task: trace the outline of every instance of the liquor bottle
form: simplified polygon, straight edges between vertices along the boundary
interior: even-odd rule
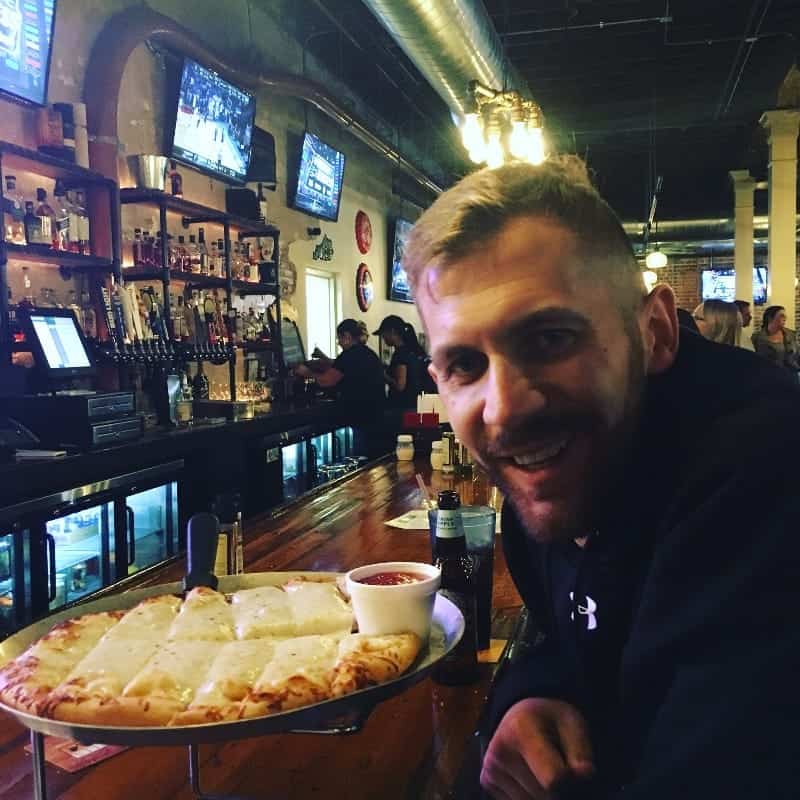
[[[156,234],[153,252],[153,258],[154,266],[158,267],[162,267],[162,262],[163,244],[162,233],[159,229]]]
[[[201,269],[200,264],[200,256],[195,236],[193,234],[189,236],[189,242],[187,246],[188,260],[188,271],[195,273],[200,273]]]
[[[97,339],[97,327],[96,314],[91,302],[89,292],[85,290],[81,293],[81,317],[83,330],[86,337],[90,339]]]
[[[243,264],[243,276],[244,280],[249,281],[251,280],[252,274],[251,266],[248,251],[248,247],[247,243],[242,243],[240,247],[241,261]]]
[[[41,219],[34,212],[34,204],[30,201],[25,201],[25,210],[24,223],[26,243],[29,245],[39,245],[43,244]]]
[[[200,226],[198,233],[198,240],[197,247],[200,269],[199,267],[200,274],[209,275],[209,256],[205,240],[205,229]]]
[[[148,266],[153,266],[153,242],[149,231],[145,230],[142,235],[141,256],[142,264]]]
[[[5,181],[5,190],[4,194],[6,221],[6,240],[11,243],[23,245],[26,243],[24,218],[25,218],[25,207],[21,197],[17,192],[16,185],[16,176],[7,174]]]
[[[37,200],[38,204],[34,212],[36,216],[40,219],[41,243],[56,248],[58,239],[56,216],[54,211],[51,206],[47,203],[47,191],[41,187],[37,189]]]
[[[178,172],[176,163],[173,159],[170,163],[170,169],[168,174],[170,181],[171,194],[176,197],[183,198],[182,179],[182,175]]]
[[[208,379],[204,373],[203,362],[199,360],[197,374],[195,375],[192,383],[193,387],[193,398],[197,400],[209,399],[209,383]]]
[[[440,593],[458,607],[465,619],[465,629],[463,637],[451,652],[436,665],[433,679],[443,684],[454,685],[469,683],[477,679],[477,599],[475,579],[476,565],[474,557],[468,553],[461,512],[460,496],[457,491],[447,490],[439,493],[436,523],[435,552],[435,563],[441,571],[441,584]]]
[[[258,200],[260,220],[266,224],[267,218],[267,200],[264,194],[263,185],[262,183],[258,183]]]
[[[176,270],[187,271],[187,260],[188,256],[185,243],[185,237],[182,235],[178,235],[178,242],[174,249],[173,266]]]
[[[139,266],[143,264],[142,241],[142,232],[140,228],[134,228],[134,236],[132,242],[132,259],[135,266]]]
[[[217,274],[222,277],[226,277],[225,250],[223,239],[217,239]]]
[[[208,272],[210,276],[215,277],[217,276],[218,255],[217,250],[217,242],[212,240],[209,253],[208,254]]]
[[[54,244],[56,248],[62,251],[69,251],[70,245],[70,219],[71,205],[68,200],[66,195],[66,191],[61,181],[57,180],[54,189],[54,199],[56,218],[56,234]]]
[[[78,236],[78,243],[79,253],[85,255],[92,255],[91,245],[90,224],[86,201],[86,194],[82,189],[75,192],[73,204],[77,216]]]
[[[185,336],[184,321],[184,315],[185,311],[184,304],[184,300],[182,295],[178,295],[175,301],[174,310],[171,312],[174,336],[174,341],[183,341]]]

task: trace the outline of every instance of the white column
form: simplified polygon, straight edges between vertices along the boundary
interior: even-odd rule
[[[748,170],[735,170],[729,172],[734,187],[735,227],[735,251],[736,299],[746,301],[752,305],[753,299],[754,237],[754,197],[755,181],[751,176]]]
[[[769,299],[770,304],[784,306],[790,326],[796,328],[795,282],[796,272],[797,154],[797,142],[800,125],[800,111],[788,109],[764,112],[760,122],[768,130],[770,149],[769,174],[769,253],[768,262],[771,291]]]

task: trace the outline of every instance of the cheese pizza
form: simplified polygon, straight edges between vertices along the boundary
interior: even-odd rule
[[[351,606],[333,580],[292,579],[283,585],[242,590],[229,596],[201,586],[188,592],[183,600],[173,595],[150,597],[128,611],[92,613],[61,623],[0,670],[0,701],[10,707],[52,719],[105,726],[184,726],[257,717],[286,711],[340,696],[396,678],[413,664],[422,645],[416,634],[400,632],[391,636],[368,636],[352,632],[354,621]]]

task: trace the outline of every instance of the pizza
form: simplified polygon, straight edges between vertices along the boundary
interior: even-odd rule
[[[264,716],[339,697],[396,678],[412,666],[422,646],[416,634],[402,631],[390,636],[369,636],[355,632],[352,608],[334,580],[295,578],[279,586],[261,586],[227,595],[202,586],[189,591],[183,599],[173,595],[151,596],[129,610],[88,614],[58,624],[15,659],[0,668],[0,703],[45,718],[92,725],[148,727],[197,725]]]

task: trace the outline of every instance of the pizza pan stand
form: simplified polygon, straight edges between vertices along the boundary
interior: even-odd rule
[[[30,730],[33,752],[34,800],[46,800],[44,734],[75,740],[83,744],[115,744],[129,746],[164,746],[187,745],[190,750],[189,768],[192,787],[199,797],[212,800],[200,791],[197,745],[279,733],[305,733],[344,734],[358,732],[377,704],[404,691],[426,677],[435,663],[454,648],[464,632],[464,621],[458,609],[444,597],[437,594],[430,641],[411,670],[393,681],[367,688],[343,697],[294,710],[259,718],[181,727],[129,727],[93,726],[48,719],[25,713],[0,703],[0,708]],[[51,616],[22,630],[0,643],[0,666],[23,652],[29,645],[48,632],[55,623],[83,614],[132,608],[147,597],[168,594],[182,594],[182,583],[171,583],[130,591],[88,602]],[[273,572],[220,577],[218,591],[229,594],[243,589],[282,584],[293,577],[338,578],[335,573]]]

